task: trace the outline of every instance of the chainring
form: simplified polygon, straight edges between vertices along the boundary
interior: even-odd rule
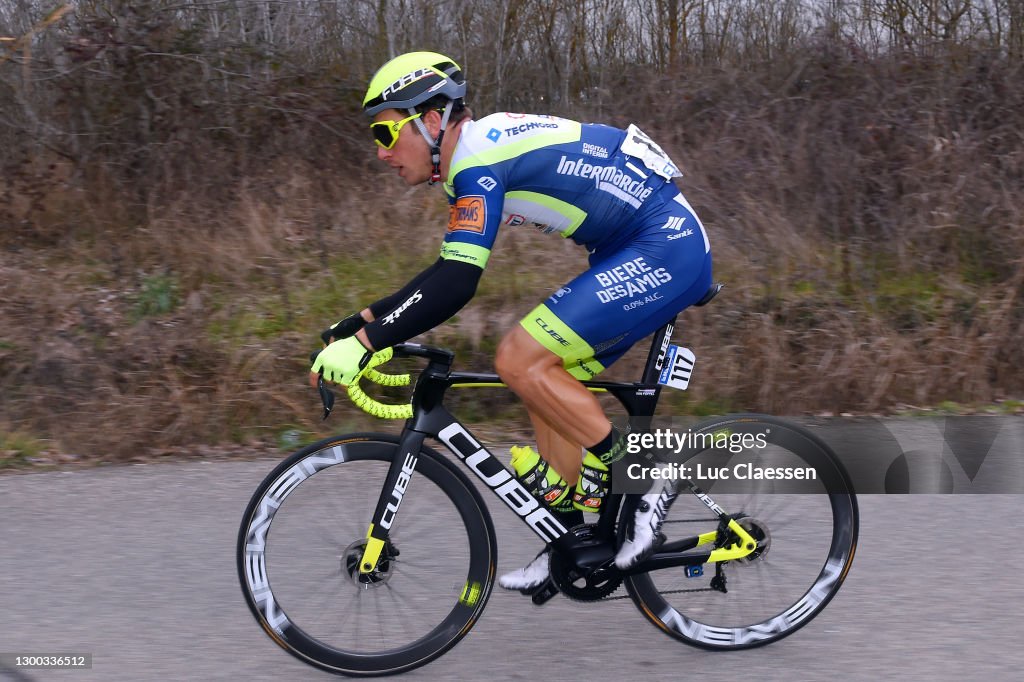
[[[550,564],[550,576],[556,587],[568,598],[579,601],[597,601],[614,593],[622,583],[623,579],[611,560],[589,573],[585,573],[558,551],[551,553]],[[575,526],[571,531],[580,543],[599,543],[596,531],[598,526],[592,524]]]

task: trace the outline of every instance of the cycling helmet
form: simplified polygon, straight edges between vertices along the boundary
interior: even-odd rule
[[[430,147],[433,168],[430,183],[434,184],[440,180],[440,154],[442,141],[455,101],[461,102],[466,92],[466,82],[458,64],[446,56],[432,52],[412,52],[395,57],[382,66],[372,78],[363,101],[363,110],[368,116],[373,116],[386,109],[405,109],[415,115],[415,107],[437,96],[444,96],[448,101],[443,111],[440,128],[436,138],[431,136],[421,118],[415,118],[413,122]]]
[[[447,56],[432,52],[412,52],[395,57],[382,66],[372,78],[363,101],[363,109],[367,115],[372,116],[386,109],[411,109],[436,96],[442,95],[451,100],[459,100],[465,96],[466,84],[460,66]]]

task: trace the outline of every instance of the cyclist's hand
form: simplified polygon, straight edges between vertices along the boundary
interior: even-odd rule
[[[314,383],[317,375],[322,374],[325,380],[346,386],[356,381],[373,355],[357,338],[353,336],[332,343],[319,352],[311,368],[311,379]]]
[[[320,336],[324,344],[329,344],[334,340],[348,338],[354,336],[356,332],[363,328],[367,323],[363,318],[361,313],[356,313],[336,323],[329,328],[323,331]]]

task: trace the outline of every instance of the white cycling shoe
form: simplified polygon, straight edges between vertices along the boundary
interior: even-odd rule
[[[615,564],[621,571],[631,568],[648,557],[662,540],[660,531],[669,509],[677,496],[677,489],[670,481],[662,481],[643,497],[638,506],[631,529],[627,533],[627,539],[620,548],[615,558]]]
[[[540,586],[548,579],[550,570],[550,551],[546,548],[528,564],[520,569],[506,573],[499,578],[498,583],[500,587],[509,590],[527,591],[532,590]]]
[[[670,481],[662,481],[641,499],[626,541],[622,545],[615,558],[615,565],[621,570],[629,569],[648,557],[661,541],[660,530],[671,506],[677,496],[677,489]],[[499,586],[508,590],[529,591],[541,586],[550,576],[550,550],[546,548],[524,567],[502,575],[498,581]]]

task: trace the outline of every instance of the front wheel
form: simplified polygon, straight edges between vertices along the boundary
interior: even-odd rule
[[[243,595],[254,616],[271,638],[291,654],[312,665],[339,674],[363,676],[400,673],[424,664],[456,645],[482,613],[494,581],[497,548],[494,528],[484,503],[468,479],[434,451],[424,446],[375,571],[361,574],[358,567],[370,523],[391,462],[398,452],[397,439],[377,434],[358,434],[325,440],[301,450],[282,462],[258,487],[243,516],[237,544],[237,564]]]
[[[688,430],[697,446],[682,457],[689,476],[704,474],[704,478],[690,478],[708,497],[703,500],[683,485],[661,529],[667,544],[715,530],[718,517],[708,506],[715,504],[738,521],[757,541],[756,550],[743,558],[704,565],[689,571],[680,566],[629,576],[625,581],[628,592],[645,617],[672,637],[702,648],[717,650],[745,649],[774,642],[796,631],[816,616],[837,593],[850,568],[857,542],[859,518],[856,498],[848,475],[828,445],[801,427],[776,418],[758,415],[740,415],[709,420]],[[620,517],[620,541],[637,503],[632,497]],[[788,472],[799,471],[814,478],[785,478]]]

